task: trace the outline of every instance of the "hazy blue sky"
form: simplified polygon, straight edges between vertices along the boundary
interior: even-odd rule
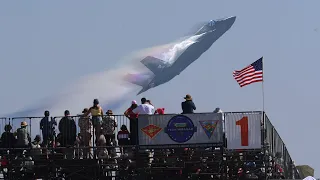
[[[320,2],[316,0],[304,1],[293,0],[281,1],[202,1],[172,1],[168,0],[154,1],[89,1],[75,0],[73,1],[1,1],[0,6],[0,78],[1,86],[0,102],[1,114],[12,112],[27,106],[55,93],[81,76],[112,68],[119,59],[134,50],[170,42],[185,34],[197,23],[216,18],[237,16],[237,20],[231,29],[194,63],[178,76],[168,83],[142,94],[151,99],[156,106],[165,107],[168,112],[181,112],[180,105],[183,96],[188,92],[192,95],[198,108],[197,112],[212,111],[218,106],[226,111],[262,110],[261,82],[240,89],[232,76],[232,71],[244,67],[264,55],[265,81],[265,107],[267,114],[285,142],[293,159],[299,164],[309,164],[317,170],[316,176],[320,176],[319,152],[319,119],[316,112],[320,106],[320,87],[317,83],[320,51]],[[121,114],[126,104],[117,112]]]

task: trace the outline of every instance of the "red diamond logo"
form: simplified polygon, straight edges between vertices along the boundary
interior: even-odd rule
[[[161,132],[162,128],[152,124],[149,125],[141,129],[141,131],[142,131],[148,136],[152,139],[153,138],[160,132]]]

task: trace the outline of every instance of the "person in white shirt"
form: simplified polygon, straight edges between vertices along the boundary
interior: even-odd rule
[[[147,114],[151,115],[153,114],[154,106],[148,103],[146,98],[142,98],[141,101],[141,105],[140,105],[132,111],[133,113],[141,115],[139,114]]]

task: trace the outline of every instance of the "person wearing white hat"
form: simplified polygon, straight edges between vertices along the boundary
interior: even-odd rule
[[[19,148],[27,148],[29,145],[31,140],[30,135],[27,129],[28,124],[26,123],[28,122],[24,121],[22,122],[21,123],[21,127],[17,129],[16,136],[17,134],[17,138],[16,147]]]

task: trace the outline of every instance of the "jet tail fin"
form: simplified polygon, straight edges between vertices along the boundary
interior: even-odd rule
[[[142,65],[143,64],[151,71],[155,74],[156,74],[160,73],[162,69],[165,65],[163,60],[150,56],[148,56],[142,60],[141,61]]]

